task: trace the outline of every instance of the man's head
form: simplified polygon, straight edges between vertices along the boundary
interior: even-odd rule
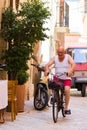
[[[65,52],[65,51],[63,46],[59,46],[57,49],[57,53],[60,59],[61,57],[61,59],[64,58]]]

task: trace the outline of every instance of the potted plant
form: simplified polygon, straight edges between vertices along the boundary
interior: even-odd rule
[[[25,95],[25,84],[27,80],[28,82],[29,74],[24,70],[20,70],[17,74],[18,85],[17,90],[17,108],[18,112],[23,112],[24,111],[24,107]]]
[[[24,72],[27,71],[29,69],[27,61],[30,60],[31,56],[33,53],[33,52],[35,45],[36,44],[41,40],[45,40],[45,38],[48,38],[45,31],[49,29],[43,25],[46,23],[46,19],[50,18],[50,15],[49,8],[45,6],[45,3],[40,1],[41,0],[36,0],[30,1],[32,0],[27,0],[27,2],[20,3],[21,8],[15,12],[13,8],[11,7],[9,7],[3,10],[2,16],[2,20],[1,35],[6,42],[7,46],[6,50],[3,51],[3,55],[2,58],[4,61],[6,65],[6,69],[8,73],[8,80],[16,80],[18,79],[20,81],[24,80],[24,78],[22,78],[22,69]],[[21,82],[22,85],[25,82]],[[20,73],[21,71],[21,75]]]
[[[29,74],[24,70],[20,70],[17,74],[18,85],[21,85],[25,84],[29,77]]]

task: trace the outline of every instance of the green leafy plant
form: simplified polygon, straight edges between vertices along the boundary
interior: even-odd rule
[[[17,74],[17,76],[18,84],[21,85],[25,83],[26,83],[27,79],[28,81],[29,75],[26,71],[22,70],[20,70]]]
[[[50,17],[50,15],[49,8],[44,5],[47,3],[42,2],[39,0],[32,0],[32,3],[31,0],[27,0],[27,2],[24,2],[19,5],[21,5],[21,9],[16,12],[12,9],[14,8],[9,7],[5,9],[4,10],[2,16],[2,25],[1,34],[4,39],[8,45],[8,48],[3,52],[3,56],[2,58],[5,62],[6,66],[7,65],[6,69],[8,72],[8,78],[11,79],[17,79],[17,74],[21,71],[19,70],[27,71],[29,68],[27,63],[33,53],[33,52],[35,45],[36,44],[41,40],[46,40],[44,39],[49,37],[46,34],[46,30],[48,30],[48,28],[43,25],[46,23],[46,19],[49,19]]]

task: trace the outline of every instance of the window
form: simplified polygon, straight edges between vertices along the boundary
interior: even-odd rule
[[[86,63],[87,61],[87,48],[69,48],[68,50],[68,54],[70,54],[73,58],[76,63]]]

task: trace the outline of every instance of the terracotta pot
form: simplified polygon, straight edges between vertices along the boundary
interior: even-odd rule
[[[17,108],[18,112],[23,112],[24,111],[24,107],[25,97],[25,85],[18,85],[17,90]]]

